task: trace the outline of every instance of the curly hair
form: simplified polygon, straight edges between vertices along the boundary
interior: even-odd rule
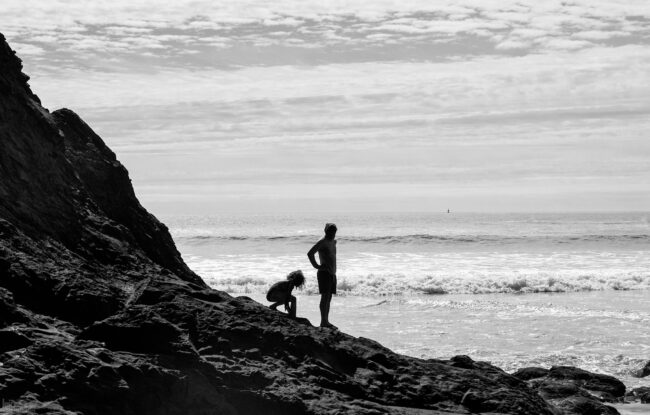
[[[305,283],[305,278],[301,270],[297,270],[292,272],[287,275],[286,280],[291,281],[296,288],[301,288]]]

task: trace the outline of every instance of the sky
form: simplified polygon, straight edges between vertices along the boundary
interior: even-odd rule
[[[126,0],[65,1],[3,0],[0,29],[22,60],[32,88],[50,111],[66,106],[79,114],[109,145],[129,171],[141,203],[155,214],[217,214],[221,212],[390,211],[648,211],[650,204],[650,5],[647,0],[529,0],[327,1],[297,0],[224,2],[195,0],[159,1]]]

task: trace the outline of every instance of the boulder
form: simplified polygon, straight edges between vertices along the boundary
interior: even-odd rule
[[[565,366],[553,366],[550,370],[547,376],[549,380],[570,381],[582,389],[592,392],[598,392],[616,398],[622,398],[625,394],[626,387],[621,381],[612,376],[601,374],[592,373],[578,368]]]

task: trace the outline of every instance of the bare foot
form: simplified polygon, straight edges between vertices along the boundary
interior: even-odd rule
[[[320,326],[320,327],[325,328],[329,328],[334,330],[338,330],[338,327],[337,327],[330,323],[322,323]]]

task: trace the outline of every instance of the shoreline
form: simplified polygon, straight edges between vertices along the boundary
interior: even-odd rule
[[[613,376],[624,382],[629,389],[643,386],[650,387],[650,378],[636,378],[627,373],[648,359],[649,352],[644,346],[646,339],[643,329],[650,320],[650,299],[641,304],[647,290],[633,291],[604,291],[583,293],[489,294],[463,294],[366,297],[356,296],[333,296],[330,320],[343,331],[357,337],[365,337],[374,339],[397,353],[418,358],[447,359],[456,355],[468,355],[474,359],[488,362],[510,373],[525,367],[535,366],[548,368],[555,365],[568,365]],[[318,295],[305,295],[294,292],[298,302],[298,316],[306,318],[315,326],[319,322]],[[263,293],[230,293],[236,296],[242,295],[268,306]],[[620,298],[621,306],[611,305],[612,296]],[[626,305],[636,305],[638,309],[627,309]],[[594,308],[600,303],[601,309]]]

